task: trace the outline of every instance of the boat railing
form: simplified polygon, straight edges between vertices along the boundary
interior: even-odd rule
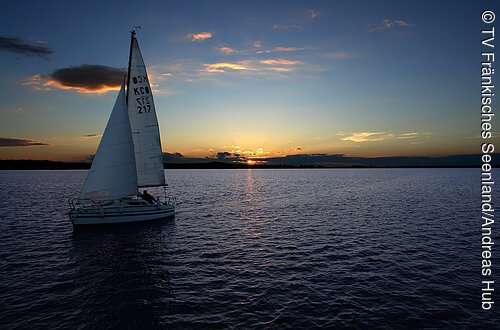
[[[166,186],[163,186],[164,196],[164,200],[163,204],[167,205],[171,205],[171,206],[175,207],[177,203],[177,197],[175,196],[171,196],[167,194],[167,189],[168,185],[164,185]],[[159,198],[156,199],[159,201]]]
[[[84,207],[90,207],[98,209],[101,207],[102,202],[93,200],[91,199],[84,199],[76,197],[69,197],[68,202],[72,211],[76,211],[81,208]]]
[[[177,197],[173,196],[165,196],[164,203],[162,203],[166,205],[170,205],[174,207],[175,207],[177,203]]]

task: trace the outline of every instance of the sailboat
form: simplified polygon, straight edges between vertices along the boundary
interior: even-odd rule
[[[78,197],[70,200],[70,210],[69,215],[73,225],[104,224],[144,221],[160,219],[171,217],[175,214],[175,198],[167,197],[159,128],[152,92],[146,69],[136,36],[135,31],[131,31],[131,39],[128,71],[123,82],[91,166]],[[147,194],[141,194],[138,189],[146,187],[164,187],[164,202]]]

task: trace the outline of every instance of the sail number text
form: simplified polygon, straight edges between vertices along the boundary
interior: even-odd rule
[[[149,86],[143,86],[139,87],[132,87],[133,89],[134,95],[139,95],[150,94],[150,90]],[[145,76],[137,76],[132,78],[132,81],[134,85],[137,84],[146,84],[148,83],[148,79],[147,76],[143,75]]]
[[[140,95],[149,94],[150,92],[150,91],[149,87],[145,86],[147,87],[133,87],[134,95]]]
[[[139,97],[135,99],[138,105],[139,104],[137,107],[138,111],[139,114],[144,113],[149,113],[151,110],[151,105],[148,97]]]
[[[151,104],[148,96],[141,96],[146,94],[150,94],[150,86],[142,86],[140,87],[132,87],[133,89],[134,95],[142,97],[136,97],[137,109],[139,114],[145,113],[149,113],[151,110]],[[148,79],[146,75],[140,75],[132,78],[133,85],[138,84],[148,84]]]

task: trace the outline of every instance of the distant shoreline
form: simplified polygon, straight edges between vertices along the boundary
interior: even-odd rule
[[[342,165],[332,166],[308,165],[266,164],[268,165],[258,164],[252,165],[237,163],[230,163],[213,161],[202,163],[168,163],[164,164],[164,168],[169,169],[347,169],[384,168],[480,168],[480,165],[428,165],[424,166],[416,165],[387,165],[383,166],[365,165]],[[77,163],[56,161],[40,160],[0,160],[0,170],[88,170],[92,163]],[[494,164],[494,167],[500,167],[500,164]]]

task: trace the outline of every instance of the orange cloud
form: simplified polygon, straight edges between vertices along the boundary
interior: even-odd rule
[[[67,90],[73,90],[79,93],[97,93],[95,94],[107,93],[105,92],[120,90],[120,86],[119,85],[115,86],[106,86],[104,85],[98,88],[93,88],[74,86],[70,86],[64,85],[58,81],[50,79],[46,81],[46,85],[55,87],[60,89]]]
[[[278,72],[289,72],[293,70],[291,68],[277,67],[269,67],[271,68],[266,68],[266,70]]]
[[[428,140],[432,135],[432,133],[428,132],[421,132],[423,133],[417,132],[412,132],[408,133],[403,133],[396,137],[399,139],[421,139]],[[409,142],[413,144],[415,143],[413,142]]]
[[[266,60],[261,60],[260,62],[261,64],[272,65],[296,65],[302,63],[299,61],[290,60],[282,59],[270,59]]]
[[[212,36],[213,36],[211,32],[199,32],[201,33],[190,34],[189,37],[190,37],[192,41],[201,41],[212,38]]]
[[[393,134],[389,134],[385,132],[360,132],[358,133],[353,133],[350,135],[341,139],[344,141],[359,142],[370,142],[381,141],[391,139],[395,136]]]
[[[405,139],[415,138],[418,137],[420,133],[405,133],[401,134],[398,138]]]
[[[23,86],[28,86],[37,91],[50,91],[56,88],[66,90],[71,90],[75,91],[79,93],[96,93],[98,94],[120,89],[120,85],[112,86],[103,85],[97,86],[72,86],[66,85],[54,79],[38,74],[32,76],[25,81],[19,84]]]
[[[208,72],[225,72],[224,68],[225,69],[238,70],[247,70],[249,69],[245,66],[240,64],[225,62],[220,62],[216,63],[208,64],[203,65],[205,66],[205,71]]]
[[[267,53],[282,52],[291,52],[304,50],[304,48],[290,47],[275,47],[275,48],[264,50],[257,51],[257,54]]]
[[[218,50],[223,54],[229,55],[230,54],[237,53],[238,51],[230,47],[224,46],[220,47],[217,47]]]
[[[86,64],[78,66],[61,68],[56,70],[50,74],[46,75],[38,74],[32,76],[20,84],[24,86],[28,86],[37,91],[49,91],[54,89],[73,90],[79,93],[103,93],[114,90],[119,90],[124,78],[125,72],[124,68],[117,68],[100,65],[95,65]]]
[[[19,84],[23,86],[30,86],[33,90],[37,91],[44,90],[52,90],[52,89],[45,79],[44,80],[40,74],[37,74],[32,76],[25,81],[20,83]]]
[[[248,150],[242,150],[237,146],[234,147],[236,148],[233,148],[237,150],[231,150],[231,153],[246,157],[252,158],[253,157],[263,157],[270,154],[270,152],[266,151],[265,152],[263,148],[258,148],[254,151]]]

